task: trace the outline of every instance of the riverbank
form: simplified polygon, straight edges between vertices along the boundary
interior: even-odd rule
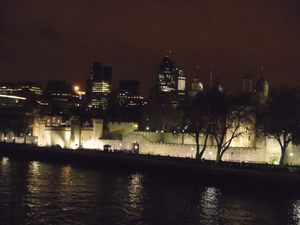
[[[119,152],[108,152],[89,150],[69,150],[52,147],[39,147],[31,145],[25,145],[0,143],[0,156],[5,156],[18,159],[27,160],[33,160],[54,163],[70,163],[85,166],[92,168],[101,169],[131,170],[143,172],[160,176],[173,177],[191,180],[199,180],[212,183],[224,183],[232,185],[247,185],[253,184],[266,185],[272,187],[276,184],[282,186],[294,187],[300,184],[300,167],[281,167],[273,165],[238,163],[224,163],[217,165],[212,161],[205,161],[203,162],[188,158],[183,158],[167,157],[148,155],[142,155]]]

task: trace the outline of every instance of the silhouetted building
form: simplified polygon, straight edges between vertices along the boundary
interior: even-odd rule
[[[87,90],[86,95],[87,93],[88,106],[89,108],[106,109],[108,108],[108,104],[110,96],[112,85],[112,68],[107,66],[102,66],[102,64],[98,62],[94,62],[92,67],[90,71],[90,78],[87,82]]]
[[[45,90],[44,95],[45,100],[49,103],[49,108],[50,112],[56,114],[60,114],[69,113],[71,109],[78,108],[80,105],[79,95],[75,93],[72,86],[68,83],[65,81],[55,81],[53,80],[48,82]]]
[[[139,96],[140,84],[140,82],[136,80],[121,80],[119,83],[119,89],[121,92],[125,92],[128,94],[126,95],[133,96]]]
[[[0,94],[3,95],[15,95],[21,90],[17,88],[15,83],[9,82],[4,82],[0,83]]]
[[[119,83],[119,90],[117,95],[118,103],[120,107],[131,107],[142,106],[146,104],[144,98],[139,94],[140,90],[140,85],[139,81],[133,80],[121,80]]]
[[[37,83],[38,82],[28,81],[24,81],[22,82],[18,82],[16,85],[19,90],[20,96],[33,99],[40,99],[43,93],[41,84]]]
[[[22,109],[26,106],[30,107],[29,106],[30,102],[32,109],[35,105],[35,101],[40,99],[41,95],[42,97],[42,92],[41,85],[35,82],[25,81],[27,82],[20,82],[16,83],[10,82],[6,82],[0,83],[0,95],[1,99],[0,100],[1,108],[17,108]]]

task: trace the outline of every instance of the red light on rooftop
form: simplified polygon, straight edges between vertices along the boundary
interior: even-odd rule
[[[171,57],[172,53],[172,49],[171,51],[170,49],[166,51],[165,57]]]

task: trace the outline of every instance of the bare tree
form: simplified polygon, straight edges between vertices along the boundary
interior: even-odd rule
[[[208,96],[202,93],[198,93],[191,101],[188,107],[185,111],[185,117],[184,128],[190,135],[194,137],[196,144],[196,153],[195,158],[197,159],[201,159],[206,149],[209,135],[210,119],[208,108]],[[202,149],[201,146],[201,136],[203,136]]]
[[[249,128],[246,126],[254,121],[251,118],[252,112],[251,107],[246,104],[241,98],[228,96],[222,93],[218,93],[216,94],[212,94],[211,99],[211,110],[210,115],[211,117],[210,128],[209,132],[213,137],[216,143],[217,149],[216,159],[216,163],[220,163],[224,154],[229,148],[232,144],[233,140],[241,136],[246,133]]]
[[[286,150],[289,144],[295,139],[297,134],[299,134],[299,126],[300,122],[299,115],[300,117],[299,104],[300,99],[296,90],[289,88],[282,88],[274,91],[271,96],[271,99],[268,106],[267,111],[262,121],[262,128],[264,133],[267,137],[272,138],[276,140],[280,146],[281,154],[279,164],[283,165],[285,160]]]

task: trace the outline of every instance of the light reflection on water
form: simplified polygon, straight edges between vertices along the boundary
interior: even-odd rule
[[[206,187],[202,193],[201,198],[201,207],[202,215],[209,221],[214,221],[217,215],[218,215],[219,201],[220,193],[219,189],[218,189],[214,187]]]
[[[0,174],[2,178],[1,180],[0,178],[0,184],[1,182],[2,180],[3,182],[3,175],[4,177],[7,172],[8,172],[9,164],[9,158],[7,157],[3,157],[1,160],[0,170]]]
[[[293,205],[293,219],[296,224],[300,224],[300,200],[297,200]]]
[[[142,183],[143,179],[143,175],[139,173],[136,173],[129,176],[128,188],[129,202],[130,207],[132,207],[132,210],[130,211],[134,211],[135,217],[141,217],[143,210],[143,185]]]
[[[143,188],[142,181],[143,177],[141,174],[138,173],[130,175],[129,179],[128,190],[130,201],[133,207],[137,208],[142,206],[141,205],[143,200]]]
[[[64,189],[65,188],[71,187],[73,183],[72,176],[72,169],[71,165],[64,165],[66,166],[62,166],[60,174],[61,178],[61,183],[63,187],[64,185]]]
[[[0,224],[103,224],[107,225],[114,224],[143,224],[147,225],[168,224],[253,224],[275,225],[280,224],[300,224],[300,196],[286,191],[279,193],[270,189],[266,191],[241,190],[233,187],[229,188],[210,186],[156,177],[151,177],[147,174],[118,171],[98,171],[80,168],[73,165],[62,165],[48,164],[34,161],[30,162],[17,161],[3,157],[0,161]]]
[[[1,164],[3,167],[4,168],[7,166],[9,162],[9,158],[7,157],[3,157],[1,161]],[[1,168],[2,168],[2,167],[1,166]]]
[[[40,189],[40,186],[42,186],[44,181],[40,178],[40,163],[36,161],[33,161],[29,163],[28,179],[27,186],[27,190],[31,193],[38,193]]]

